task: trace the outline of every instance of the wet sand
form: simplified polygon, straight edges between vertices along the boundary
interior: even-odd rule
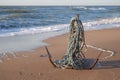
[[[104,52],[102,54],[100,58],[101,58],[99,62],[101,64],[97,64],[97,65],[94,69],[90,70],[82,70],[64,69],[54,68],[52,64],[49,61],[45,48],[43,47],[38,48],[32,51],[20,52],[16,53],[16,55],[15,56],[11,55],[7,55],[9,56],[5,58],[2,58],[3,62],[0,62],[0,80],[120,80],[120,28],[116,28],[114,29],[99,30],[91,31],[87,31],[85,32],[86,44],[95,46],[101,48],[114,51],[115,53],[113,56],[106,59],[101,59],[103,58],[110,55],[110,53]],[[64,55],[66,52],[68,41],[68,34],[64,34],[64,35],[59,36],[48,39],[43,42],[45,42],[49,44],[48,48],[52,55],[54,60],[61,59]],[[88,48],[88,50],[85,54],[86,58],[89,59],[96,59],[96,58],[100,52],[100,51],[90,48]]]

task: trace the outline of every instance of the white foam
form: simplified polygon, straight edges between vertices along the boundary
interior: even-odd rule
[[[87,8],[90,10],[106,10],[106,8],[98,7],[100,8]]]
[[[69,26],[69,24],[60,24],[56,25],[46,26],[42,26],[27,28],[21,28],[11,29],[5,30],[7,29],[1,30],[0,35],[0,37],[14,36],[17,35],[32,34],[41,33],[52,32],[56,31],[63,30],[67,29]],[[94,21],[91,21],[83,23],[85,30],[95,30],[109,28],[120,27],[119,25],[120,23],[120,18],[111,18],[107,19],[103,19]],[[104,26],[104,25],[108,25],[109,26]]]
[[[68,27],[68,24],[60,24],[60,25],[46,26],[42,27],[38,27],[26,28],[18,28],[10,30],[1,30],[0,35],[0,37],[5,37],[18,35],[31,34],[42,33],[49,32],[56,31],[64,29]]]
[[[95,21],[91,21],[91,22],[84,23],[84,25],[88,26],[97,25],[107,24],[120,23],[120,18],[112,18],[108,19],[103,19]]]
[[[38,27],[24,28],[20,28],[4,30],[1,30],[0,35],[0,61],[2,57],[3,57],[8,53],[14,54],[11,52],[22,51],[26,51],[31,50],[38,47],[43,46],[48,44],[42,42],[42,40],[44,40],[48,38],[63,34],[67,32],[69,27],[69,24],[61,24],[59,25],[44,26],[39,27],[38,25]],[[120,18],[112,18],[110,19],[103,19],[96,21],[94,21],[83,23],[83,25],[86,31],[87,30],[91,30],[109,28],[120,27],[120,26],[118,26],[120,24]],[[111,53],[110,55],[105,57],[104,59],[108,58],[114,55],[114,53],[113,52],[109,50],[105,50],[101,48],[94,47],[94,48],[99,50],[101,51],[105,51]],[[16,35],[23,35],[25,36],[15,36]],[[9,36],[13,36],[14,37],[7,37]],[[31,34],[29,35],[25,35],[26,34]],[[116,26],[114,25],[118,25]],[[0,62],[2,62],[1,60]],[[107,25],[109,26],[106,26]],[[36,35],[33,35],[34,34]]]
[[[106,10],[106,8],[100,7],[95,7],[97,8],[93,7],[87,7],[79,6],[70,7],[73,9],[78,9],[91,10]]]

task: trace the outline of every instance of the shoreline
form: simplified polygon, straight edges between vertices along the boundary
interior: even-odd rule
[[[108,58],[104,60],[100,60],[100,67],[98,66],[92,70],[80,70],[64,69],[54,68],[50,62],[49,62],[46,51],[44,47],[39,47],[35,49],[33,49],[33,51],[18,52],[16,53],[16,57],[12,57],[10,54],[7,61],[7,59],[2,59],[5,61],[2,63],[0,63],[0,79],[3,80],[24,80],[22,79],[28,80],[32,79],[33,80],[62,80],[60,79],[67,80],[111,80],[116,79],[114,80],[119,80],[120,78],[119,73],[120,75],[120,51],[119,46],[120,48],[119,42],[120,44],[120,38],[118,34],[120,34],[120,28],[115,28],[113,29],[98,30],[90,31],[85,31],[86,44],[89,45],[91,45],[105,49],[112,50],[116,51],[115,52],[115,55],[112,57]],[[48,44],[49,51],[50,51],[54,59],[54,60],[61,59],[62,55],[63,57],[65,53],[67,48],[68,34],[69,33],[65,34],[50,38],[43,41],[44,42]],[[89,48],[88,47],[88,52],[84,54],[89,59],[96,59],[96,58],[98,55],[99,51]],[[102,54],[101,58],[111,55],[110,54],[106,52]],[[86,76],[87,74],[87,78]]]
[[[68,38],[69,33],[68,32],[63,34],[62,34],[51,37],[48,38],[41,41],[40,39],[40,43],[43,43],[44,45],[36,47],[37,48],[33,48],[29,50],[20,51],[16,51],[5,53],[5,55],[0,54],[4,57],[0,57],[0,61],[2,64],[2,60],[1,59],[8,57],[9,57],[9,54],[12,58],[12,56],[15,57],[16,57],[16,55],[20,55],[22,53],[28,53],[31,52],[29,53],[35,52],[35,51],[40,49],[41,48],[45,47],[46,46],[51,46],[52,45],[51,40],[52,39],[53,40],[55,38],[63,36],[66,38],[66,42],[65,40],[66,44],[66,48],[67,50],[67,46],[68,42],[67,44]],[[120,29],[120,28],[110,28],[108,29],[93,30],[89,30],[85,31],[85,34],[91,32],[101,31],[108,30],[113,30]],[[95,45],[91,45],[86,43],[87,46],[88,44],[88,47],[95,48],[96,47],[97,49],[97,46]],[[101,48],[100,46],[99,48]],[[85,37],[86,37],[86,36],[85,35]],[[11,53],[12,53],[12,54],[11,55]],[[23,54],[23,55],[24,55],[25,54]],[[19,54],[19,53],[20,53],[20,54]]]
[[[9,47],[8,46],[8,50],[6,50],[4,49],[5,45],[2,46],[4,46],[2,51],[2,48],[0,48],[1,52],[0,51],[1,54],[0,55],[4,54],[5,52],[5,54],[10,53],[16,53],[23,52],[32,51],[37,50],[35,49],[45,46],[46,46],[50,45],[45,42],[43,42],[51,38],[59,36],[70,33],[67,31],[59,34],[58,35],[56,31],[54,36],[47,34],[50,36],[48,37],[43,38],[45,39],[41,39],[41,38],[40,35],[40,34],[27,35],[23,36],[25,35],[17,35],[19,36],[15,35],[17,36],[6,37],[2,37],[4,41],[5,38],[6,40],[5,41],[7,42]],[[109,28],[94,30],[85,30],[85,32],[94,31],[104,30],[119,29],[119,26],[118,28],[114,27],[116,28]],[[32,39],[33,37],[34,41],[33,39],[34,43],[32,45],[29,40],[28,42],[27,39],[28,37],[30,40],[30,35]],[[15,50],[14,48],[16,46],[11,44],[11,43],[20,45],[20,47],[17,47]],[[27,43],[27,46],[25,45],[25,47],[24,47],[20,44],[25,44]],[[20,40],[24,39],[23,40],[25,39],[25,43],[24,41],[21,42]],[[14,39],[16,38],[18,38],[16,42]],[[28,45],[31,47],[25,48],[28,46]],[[36,40],[35,42],[35,37],[36,38],[38,39]],[[12,48],[9,46],[12,46],[13,48],[13,51]],[[9,39],[10,41],[11,42],[8,41]],[[3,41],[2,45],[4,43]],[[37,38],[38,37],[40,37],[40,38]],[[20,48],[21,47],[22,47],[24,48]],[[30,45],[28,44],[30,43]],[[10,47],[10,51],[9,49]],[[18,43],[19,42],[21,43]],[[35,46],[34,44],[35,43]],[[38,44],[39,43],[41,44]]]

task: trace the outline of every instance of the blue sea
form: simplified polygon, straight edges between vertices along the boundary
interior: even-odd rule
[[[7,53],[12,53],[18,51],[23,51],[32,50],[38,47],[42,46],[47,45],[46,43],[42,42],[42,41],[51,37],[52,37],[63,34],[68,32],[69,28],[69,24],[72,17],[73,17],[77,14],[80,14],[80,18],[83,23],[85,30],[95,30],[111,28],[116,28],[120,27],[120,6],[0,6],[0,54],[3,55]]]

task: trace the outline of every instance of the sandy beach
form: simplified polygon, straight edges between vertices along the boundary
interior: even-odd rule
[[[16,53],[16,55],[15,56],[11,55],[6,56],[8,57],[2,58],[3,62],[1,60],[0,65],[0,80],[120,80],[120,28],[116,28],[114,29],[107,29],[103,30],[87,31],[85,32],[86,44],[88,45],[92,45],[101,48],[114,51],[115,53],[113,56],[105,59],[101,59],[103,58],[110,55],[110,53],[104,52],[102,53],[100,61],[101,66],[96,66],[94,69],[90,70],[82,70],[64,69],[54,68],[52,64],[49,61],[45,48],[43,47],[38,48],[32,51],[20,52]],[[52,55],[54,60],[60,59],[63,57],[66,52],[68,41],[68,34],[64,34],[64,35],[59,36],[48,39],[43,42],[45,42],[49,44],[49,46],[48,47]],[[91,59],[96,59],[97,56],[100,51],[90,48],[89,47],[87,53],[85,53],[86,58]]]

